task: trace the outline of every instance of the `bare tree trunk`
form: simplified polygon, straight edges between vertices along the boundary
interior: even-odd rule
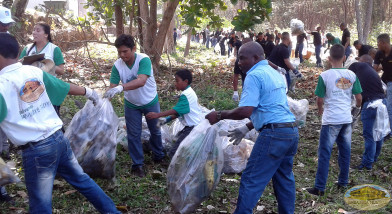
[[[344,0],[342,1],[343,5],[344,19],[344,23],[347,23],[347,9],[346,0]]]
[[[149,20],[148,33],[150,34],[148,39],[150,43],[153,43],[154,39],[155,41],[157,30],[157,0],[150,0],[150,11]]]
[[[189,54],[190,47],[190,43],[192,32],[192,28],[189,28],[188,31],[187,35],[187,39],[186,46],[184,52],[184,57],[187,57]]]
[[[370,25],[371,27],[371,20],[373,8],[373,0],[367,0],[367,4],[364,22],[363,33],[363,41],[365,45],[367,42],[368,37],[371,30]]]
[[[158,66],[160,61],[165,39],[164,39],[168,31],[169,26],[179,2],[179,0],[170,0],[172,1],[168,1],[168,6],[163,15],[161,24],[160,24],[157,36],[158,39],[155,39],[153,44],[152,45],[155,49],[154,53],[152,56],[152,63],[154,67],[154,68],[157,72]]]
[[[148,42],[149,38],[148,25],[151,23],[148,23],[149,19],[149,15],[148,2],[147,0],[139,0],[139,6],[140,15],[139,17],[141,27],[142,25],[142,30],[143,40],[142,38],[144,51],[147,54],[151,53],[150,52],[150,44],[152,44]]]
[[[358,39],[359,41],[363,43],[363,28],[361,12],[360,4],[360,0],[355,0],[355,10],[357,22]]]
[[[131,12],[130,10],[129,15],[130,21],[129,30],[129,34],[132,35],[133,35],[133,24],[134,20],[135,8],[135,1],[137,0],[132,0]]]
[[[17,21],[21,20],[22,17],[25,12],[25,10],[27,6],[28,2],[28,0],[15,0],[11,10],[12,10],[12,12],[13,16],[17,18],[18,19]]]
[[[137,23],[138,21],[138,35],[140,46],[141,53],[142,52],[144,52],[144,44],[143,27],[143,21],[140,16],[141,16],[140,13],[140,5],[138,2],[138,9],[137,14],[138,18]]]
[[[115,17],[116,25],[116,36],[118,36],[124,33],[123,13],[122,9],[120,5],[119,0],[114,0]]]
[[[170,24],[168,32],[167,32],[165,41],[163,53],[171,54],[175,52],[176,50],[174,45],[173,30],[175,26],[175,21],[174,17],[173,17]],[[167,0],[164,4],[163,9],[165,11],[167,7]]]

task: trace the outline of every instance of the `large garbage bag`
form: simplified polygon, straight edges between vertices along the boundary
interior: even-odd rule
[[[299,35],[303,33],[304,33],[304,23],[300,20],[296,19],[292,19],[290,22],[290,26],[292,35],[294,36]]]
[[[218,184],[221,174],[224,160],[221,145],[221,138],[218,134],[219,127],[219,123],[212,126],[209,124],[208,120],[204,120],[198,125],[192,131],[182,142],[176,152],[168,168],[167,177],[168,192],[174,211],[182,214],[194,211],[199,204],[207,198]]]
[[[98,177],[110,179],[114,178],[115,174],[115,163],[117,139],[116,138],[119,122],[119,120],[109,100],[107,99],[102,99],[95,107],[91,101],[87,101],[84,107],[80,111],[76,113],[66,131],[65,135],[70,141],[71,146],[76,158],[84,171],[92,177]]]
[[[309,110],[309,103],[307,99],[296,100],[291,98],[292,97],[287,96],[288,103],[290,110],[294,115],[299,128],[305,126],[306,122],[306,117],[307,113]]]
[[[223,151],[224,151],[224,162],[223,173],[227,174],[240,173],[246,168],[246,166],[248,159],[249,158],[254,145],[254,142],[251,141],[246,139],[243,139],[238,145],[234,145],[231,143],[226,146]]]
[[[0,158],[0,186],[3,186],[7,184],[13,183],[17,183],[21,181],[12,171],[8,165],[4,162],[2,158]]]
[[[378,100],[373,101],[366,107],[369,108],[376,108],[377,110],[376,116],[376,120],[375,120],[372,132],[374,141],[379,141],[381,140],[391,132],[389,118],[387,109],[386,104],[382,103],[382,99],[378,99]]]

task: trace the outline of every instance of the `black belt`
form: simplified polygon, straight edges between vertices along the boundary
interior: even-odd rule
[[[267,129],[284,128],[289,128],[296,127],[299,125],[295,122],[291,122],[287,123],[272,123],[264,125],[259,131],[262,131],[263,129]]]
[[[17,147],[18,150],[24,150],[30,147],[30,146],[34,146],[41,141],[37,141],[39,142],[29,142],[23,145]]]

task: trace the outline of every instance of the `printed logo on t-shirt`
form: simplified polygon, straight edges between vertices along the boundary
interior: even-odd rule
[[[349,88],[353,85],[349,79],[342,77],[338,79],[337,79],[335,83],[337,87],[344,90]]]
[[[31,79],[26,80],[24,85],[20,90],[19,97],[25,102],[30,103],[35,101],[38,100],[41,95],[44,91],[45,89],[43,83],[38,80],[39,79],[33,78]]]
[[[130,76],[132,77],[128,77],[126,80],[126,84],[127,83],[133,80],[137,79],[137,76]]]
[[[5,11],[5,16],[10,16],[10,15],[9,11]]]

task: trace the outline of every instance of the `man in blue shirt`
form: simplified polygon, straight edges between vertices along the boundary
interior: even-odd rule
[[[250,118],[251,122],[230,132],[233,141],[236,146],[250,129],[254,128],[260,132],[249,159],[245,170],[242,175],[237,205],[235,213],[251,213],[269,182],[272,178],[274,189],[278,203],[278,207],[279,213],[294,213],[295,201],[295,182],[292,170],[293,164],[293,158],[297,150],[297,146],[299,138],[298,131],[294,116],[289,109],[286,94],[286,83],[280,74],[270,66],[264,56],[264,49],[256,42],[249,42],[240,47],[239,53],[239,66],[247,75],[238,109],[212,112],[205,116],[211,124],[216,124],[219,120],[228,119],[240,120],[246,118]]]

